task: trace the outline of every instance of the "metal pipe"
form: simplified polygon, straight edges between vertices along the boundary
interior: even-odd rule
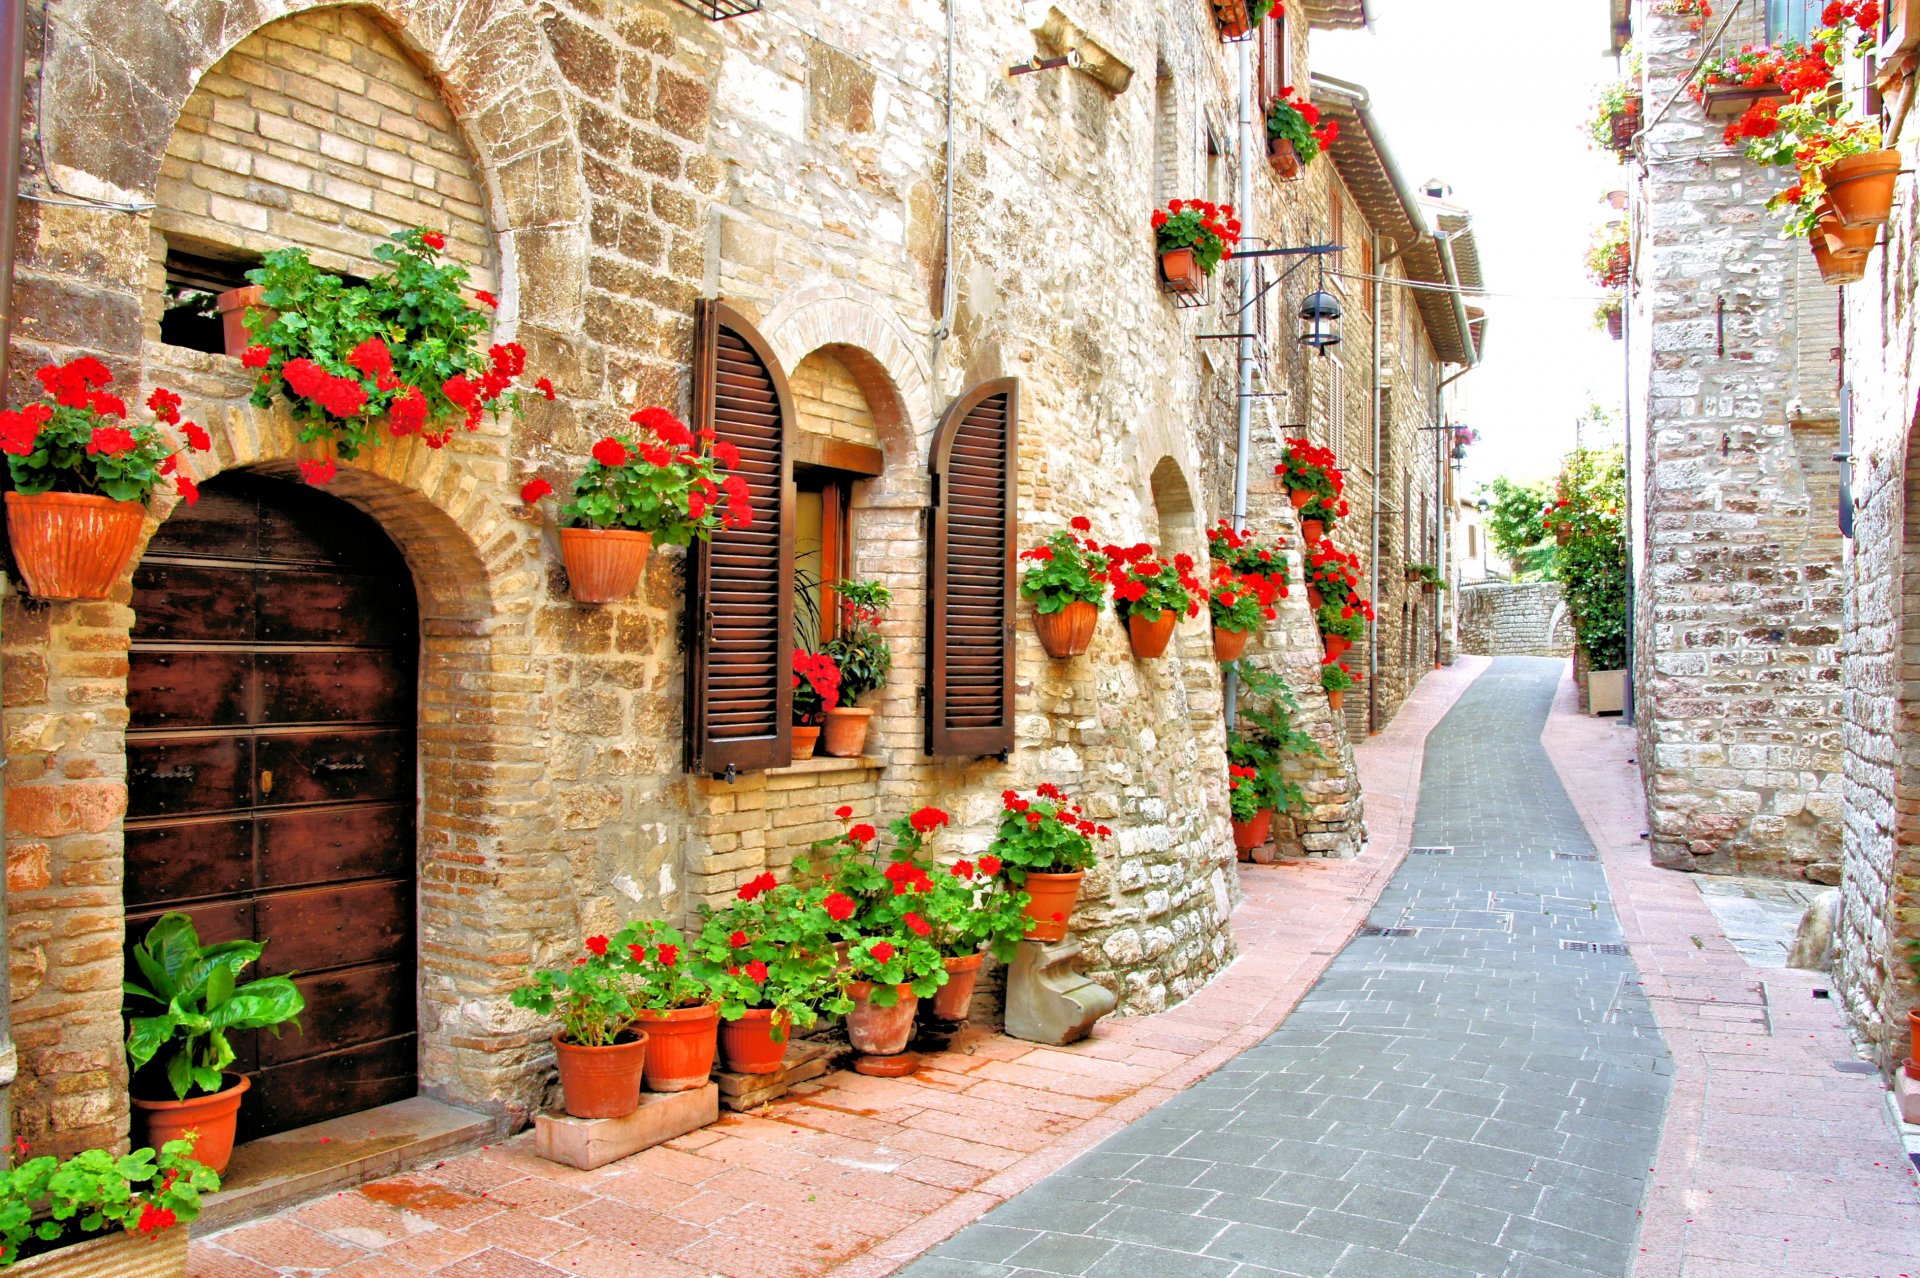
[[[942,245],[942,310],[933,334],[936,347],[951,335],[956,303],[956,288],[952,245],[954,172],[954,102],[953,83],[955,48],[954,0],[948,0],[945,7],[946,29],[944,177]]]
[[[1377,610],[1380,596],[1381,516],[1381,486],[1384,480],[1382,461],[1383,418],[1380,408],[1383,348],[1381,333],[1382,286],[1379,278],[1384,272],[1387,264],[1379,252],[1380,236],[1374,233],[1371,237],[1374,263],[1370,310],[1372,347],[1371,425],[1372,429],[1371,546],[1369,561],[1369,595]],[[1379,732],[1379,626],[1377,617],[1368,627],[1368,733]]]
[[[14,249],[20,179],[20,129],[25,87],[26,0],[0,0],[0,21],[4,22],[5,55],[0,56],[0,165],[0,405],[6,404],[10,361],[10,343],[14,312],[13,299]],[[0,969],[0,1145],[11,1140],[11,1107],[7,1099],[17,1071],[17,1053],[11,1038],[10,993],[6,971]],[[7,945],[7,919],[5,894],[0,892],[0,952]],[[4,574],[0,574],[0,597],[11,592]],[[4,815],[4,787],[0,785],[0,815]]]
[[[1237,533],[1245,528],[1248,502],[1249,462],[1254,361],[1254,326],[1243,319],[1238,323],[1236,421],[1237,434],[1233,496],[1232,526]],[[1239,147],[1236,204],[1246,237],[1253,235],[1253,98],[1251,40],[1236,45],[1239,98]],[[1225,724],[1230,731],[1236,726],[1239,683],[1236,672],[1227,670],[1223,690]],[[1243,256],[1236,261],[1240,299],[1250,298],[1254,291],[1253,260]]]

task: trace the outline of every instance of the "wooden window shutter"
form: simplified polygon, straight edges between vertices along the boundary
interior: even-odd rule
[[[1291,87],[1287,74],[1287,41],[1284,15],[1270,15],[1258,32],[1258,87],[1259,105],[1263,110],[1282,95],[1283,88]]]
[[[695,543],[691,551],[687,615],[688,761],[691,771],[715,774],[783,766],[791,762],[794,511],[792,464],[793,411],[787,381],[770,347],[744,318],[721,301],[698,303],[694,399],[696,428],[708,427],[739,448],[754,515],[750,527],[717,530],[708,544]]]
[[[1014,745],[1014,656],[1018,401],[1017,379],[985,381],[963,394],[948,411],[935,435],[929,464],[935,489],[929,567],[929,642],[928,753],[937,756],[1005,755]]]

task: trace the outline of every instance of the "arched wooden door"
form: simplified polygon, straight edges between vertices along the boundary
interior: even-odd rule
[[[236,1065],[254,1080],[241,1114],[242,1137],[260,1136],[411,1096],[416,1092],[415,865],[415,689],[417,610],[409,570],[373,519],[305,485],[237,473],[208,482],[197,505],[180,507],[158,531],[133,577],[134,626],[130,656],[125,895],[130,945],[167,909],[190,913],[204,941],[251,937],[266,944],[260,974],[293,973],[308,1002],[302,1030],[243,1035]]]

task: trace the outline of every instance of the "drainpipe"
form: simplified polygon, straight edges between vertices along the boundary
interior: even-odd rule
[[[0,0],[5,45],[0,54],[0,406],[7,401],[13,304],[14,245],[19,184],[20,131],[24,86],[26,0]],[[17,1054],[11,1037],[10,1010],[11,996],[6,965],[0,962],[0,1146],[11,1141],[10,1089],[17,1075]],[[0,890],[0,955],[7,953],[7,916],[4,890]],[[4,574],[0,572],[0,599],[12,592]],[[0,819],[4,813],[4,784],[0,784]]]
[[[1236,316],[1237,338],[1236,417],[1237,436],[1233,494],[1232,527],[1237,533],[1245,528],[1248,502],[1249,462],[1255,353],[1251,327],[1254,317],[1244,312]],[[1253,218],[1254,90],[1252,82],[1251,40],[1235,44],[1238,81],[1239,115],[1239,156],[1236,205],[1241,215],[1244,234],[1251,234]],[[1223,688],[1225,725],[1231,731],[1237,723],[1238,677],[1231,669],[1226,674]],[[1238,295],[1243,307],[1254,294],[1253,259],[1240,256],[1237,260]]]
[[[1371,414],[1372,439],[1371,548],[1369,562],[1369,598],[1378,603],[1380,592],[1382,486],[1386,479],[1383,466],[1383,415],[1380,408],[1383,354],[1381,311],[1384,289],[1377,278],[1370,281],[1372,330],[1372,391]],[[1373,734],[1380,730],[1379,675],[1380,670],[1379,629],[1377,621],[1369,627],[1368,668],[1368,733]],[[1388,265],[1400,256],[1398,248],[1389,256],[1383,256],[1380,250],[1382,237],[1376,234],[1372,238],[1375,277],[1383,275]]]
[[[1441,258],[1456,323],[1460,332],[1465,360],[1461,370],[1439,383],[1435,400],[1436,426],[1445,426],[1443,390],[1445,386],[1477,365],[1478,353],[1470,319],[1468,315],[1451,241],[1466,232],[1465,227],[1453,232],[1435,231],[1432,236]],[[1444,474],[1448,449],[1444,430],[1436,432],[1436,526],[1434,546],[1436,568],[1444,578],[1446,574],[1446,513],[1443,503]],[[1440,668],[1443,602],[1436,591],[1434,615],[1433,655],[1435,669]]]

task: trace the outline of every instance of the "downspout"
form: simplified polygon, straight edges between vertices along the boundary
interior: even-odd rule
[[[1452,245],[1453,239],[1466,232],[1465,227],[1453,232],[1436,231],[1432,235],[1441,258],[1455,320],[1459,330],[1465,359],[1463,367],[1436,387],[1435,410],[1437,427],[1445,427],[1443,390],[1446,385],[1477,365],[1478,353],[1470,319],[1468,315]],[[1436,569],[1445,580],[1447,543],[1443,488],[1448,448],[1444,430],[1436,430],[1436,522],[1434,548]],[[1441,666],[1443,601],[1437,591],[1434,613],[1433,656],[1435,669]]]
[[[6,404],[13,314],[14,251],[20,171],[20,132],[24,87],[26,0],[1,0],[6,44],[0,64],[0,235],[0,405]],[[6,966],[0,963],[0,1146],[11,1142],[11,1108],[8,1096],[17,1075],[17,1054],[11,1035],[10,1011],[11,997]],[[0,890],[0,954],[7,950],[7,920],[5,892]],[[10,584],[0,573],[0,598],[11,592]],[[4,776],[0,773],[0,818],[4,817]]]
[[[1369,598],[1378,604],[1380,585],[1382,486],[1386,479],[1382,463],[1384,422],[1380,407],[1383,354],[1381,312],[1383,289],[1379,277],[1400,254],[1397,248],[1390,257],[1380,253],[1381,236],[1374,234],[1373,239],[1374,280],[1370,281],[1372,330],[1372,401],[1371,406],[1372,454],[1371,530],[1369,568]],[[1368,670],[1368,733],[1378,733],[1380,726],[1379,679],[1380,665],[1378,620],[1369,627]]]
[[[1251,316],[1243,313],[1236,317],[1237,327],[1236,427],[1237,435],[1234,478],[1232,526],[1237,533],[1245,528],[1247,516],[1252,402],[1255,355]],[[1252,81],[1251,40],[1235,45],[1239,93],[1239,158],[1236,202],[1247,234],[1251,234],[1253,217],[1254,89]],[[1223,691],[1225,725],[1231,731],[1237,723],[1238,676],[1230,667],[1225,676]],[[1241,257],[1237,259],[1238,296],[1244,308],[1254,292],[1253,258]]]
[[[942,298],[941,311],[933,335],[936,352],[951,334],[956,304],[956,290],[952,243],[954,192],[954,105],[953,85],[955,42],[954,0],[947,0],[945,7],[946,31],[946,56],[944,90],[945,125],[943,169],[942,244]]]

